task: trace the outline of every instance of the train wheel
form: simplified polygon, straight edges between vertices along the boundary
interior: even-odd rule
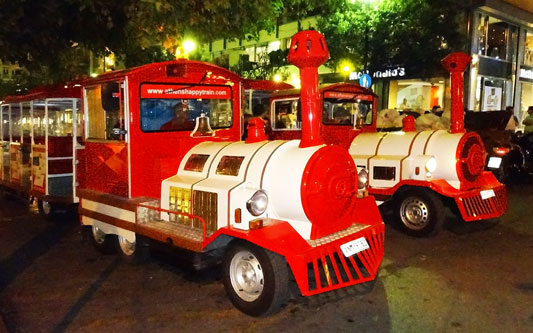
[[[116,240],[116,235],[108,234],[104,233],[102,230],[95,226],[91,226],[93,227],[88,228],[91,232],[91,238],[93,246],[100,252],[104,254],[112,254],[116,253],[116,246],[115,248]]]
[[[228,296],[236,308],[245,313],[252,316],[262,316],[272,314],[281,310],[287,303],[289,291],[289,278],[287,263],[283,257],[270,251],[248,244],[237,244],[230,247],[224,260],[224,276],[223,280],[225,289]]]
[[[149,255],[149,251],[147,245],[137,236],[135,241],[131,242],[126,238],[122,236],[118,235],[118,243],[117,241],[119,251],[123,259],[127,262],[133,264],[138,264],[143,263],[147,261]]]
[[[397,221],[406,233],[419,237],[430,236],[439,232],[444,221],[444,207],[439,197],[431,191],[424,189],[418,189],[416,190],[409,190],[401,194],[396,203],[395,215]]]

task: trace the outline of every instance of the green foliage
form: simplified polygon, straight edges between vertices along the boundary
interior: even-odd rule
[[[2,50],[1,59],[8,62],[17,63],[28,70],[35,77],[34,84],[47,83],[48,80],[57,81],[88,74],[87,55],[91,52],[98,57],[113,52],[129,67],[151,62],[170,59],[185,38],[191,36],[199,43],[222,38],[244,38],[257,35],[260,30],[273,30],[280,15],[291,10],[293,5],[298,4],[301,8],[299,13],[304,14],[319,0],[187,0],[28,0],[0,1],[0,46]]]
[[[418,73],[423,77],[429,77],[441,68],[439,60],[449,53],[464,49],[462,14],[469,5],[469,1],[449,0],[442,0],[438,2],[427,0],[384,0],[374,7],[360,2],[354,4],[344,3],[333,13],[320,19],[318,25],[319,30],[325,34],[331,56],[328,66],[335,68],[342,60],[350,60],[355,66],[356,70],[370,69],[369,71],[402,65],[410,72]]]

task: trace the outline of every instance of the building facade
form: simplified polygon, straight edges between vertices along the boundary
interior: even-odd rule
[[[511,1],[507,2],[491,0],[487,0],[471,13],[471,28],[469,32],[470,49],[473,59],[468,76],[467,96],[466,105],[470,110],[480,111],[501,110],[513,105],[516,116],[521,120],[526,113],[527,107],[533,104],[533,1]]]
[[[513,105],[516,116],[521,120],[526,112],[528,106],[533,105],[533,0],[482,0],[465,15],[464,33],[468,42],[466,52],[472,55],[472,64],[465,74],[465,109],[479,111],[501,110]],[[450,110],[450,85],[448,75],[444,70],[431,78],[420,78],[418,73],[408,73],[401,65],[396,68],[385,68],[374,73],[369,73],[373,81],[373,89],[379,96],[379,109],[387,109],[412,110],[422,112],[438,106],[443,110]],[[269,33],[262,31],[259,36],[259,40],[243,41],[230,41],[219,40],[204,46],[204,50],[209,56],[208,60],[230,68],[236,66],[244,59],[253,62],[261,62],[261,56],[269,52],[289,47],[291,36],[300,29],[316,26],[316,20],[312,17],[302,21],[279,25],[275,32]],[[363,73],[336,73],[323,65],[319,70],[321,82],[338,82],[343,81],[358,82]],[[296,67],[288,66],[286,70],[285,81],[295,86],[299,85]]]

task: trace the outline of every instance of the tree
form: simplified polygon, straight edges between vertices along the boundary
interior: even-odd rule
[[[113,52],[129,67],[173,58],[177,47],[187,35],[193,35],[199,43],[222,38],[243,38],[257,36],[260,30],[273,30],[279,16],[297,6],[299,15],[303,15],[320,2],[316,0],[192,0],[186,1],[176,0],[11,0],[0,2],[0,44],[2,60],[19,64],[35,77],[34,83],[51,83],[49,81],[60,81],[87,74],[89,52],[101,56]]]
[[[375,6],[359,2],[353,4],[345,2],[340,4],[331,15],[326,16],[319,20],[318,29],[325,34],[331,56],[328,66],[335,68],[342,60],[347,59],[354,63],[356,70],[368,69],[370,71],[401,65],[409,72],[419,73],[423,77],[430,77],[437,71],[441,69],[440,60],[448,53],[464,49],[463,24],[463,14],[469,5],[469,1],[451,0],[442,0],[438,2],[427,0],[384,0]]]

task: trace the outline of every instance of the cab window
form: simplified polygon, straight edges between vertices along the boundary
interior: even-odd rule
[[[278,100],[273,103],[273,117],[274,115],[273,124],[273,129],[292,129],[296,130],[301,129],[301,109],[300,105],[299,98],[292,98],[294,99]]]
[[[325,125],[348,125],[353,126],[358,119],[361,119],[362,123],[366,125],[372,124],[372,107],[373,109],[372,99],[367,96],[353,93],[333,92],[324,92],[322,121]]]
[[[195,128],[196,118],[202,116],[208,117],[211,128],[215,129],[228,128],[232,126],[232,117],[233,113],[232,109],[231,88],[228,86],[212,86],[194,85],[143,83],[141,87],[140,112],[141,116],[141,129],[145,132],[190,131]]]

